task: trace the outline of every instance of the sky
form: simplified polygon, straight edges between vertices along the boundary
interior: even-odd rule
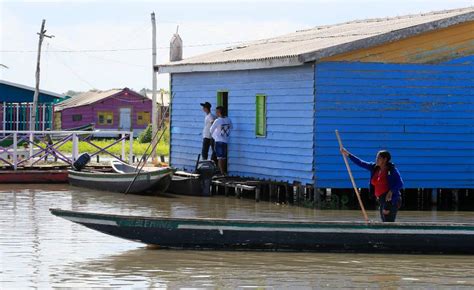
[[[183,54],[184,58],[236,45],[241,42],[272,37],[316,26],[334,24],[351,20],[394,16],[474,6],[474,0],[369,0],[351,1],[347,0],[279,1],[179,1],[14,1],[0,0],[0,63],[9,68],[0,66],[0,79],[34,87],[38,37],[42,19],[46,20],[46,34],[55,36],[44,40],[42,48],[40,89],[61,93],[69,90],[82,91],[93,89],[103,90],[128,87],[137,91],[152,87],[152,44],[151,13],[155,11],[157,20],[157,52],[158,64],[167,62],[169,58],[169,41],[177,29],[183,41]],[[169,76],[166,74],[159,74],[157,87],[169,89]]]

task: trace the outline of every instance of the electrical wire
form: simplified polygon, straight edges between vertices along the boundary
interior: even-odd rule
[[[140,67],[145,68],[149,68],[152,66],[147,65],[143,65],[139,64],[126,62],[119,60],[101,57],[100,57],[96,55],[92,55],[88,53],[84,52],[83,55],[90,58],[97,59],[104,61],[116,63],[126,65]],[[63,49],[67,49],[69,48],[63,47],[62,47]],[[57,46],[59,48],[61,48],[61,47],[62,46]],[[51,46],[54,47],[56,47],[55,46]]]
[[[263,39],[261,40],[255,40],[226,42],[214,43],[207,43],[187,45],[183,45],[184,48],[188,47],[195,47],[216,46],[236,44],[241,44],[248,43],[257,44],[286,43],[297,42],[299,41],[294,39],[278,40],[267,40]],[[71,49],[55,50],[50,52],[59,53],[82,53],[87,52],[91,53],[100,52],[116,52],[139,51],[144,51],[151,50],[151,47],[144,48],[125,48],[103,49],[76,49],[78,50]],[[319,39],[330,39],[344,37],[369,36],[379,34],[376,32],[372,33],[360,33],[344,34],[336,35],[320,36],[316,36],[308,38],[305,38],[301,41],[305,41]],[[0,52],[11,53],[24,53],[37,52],[33,50],[0,50]],[[171,46],[160,46],[162,47],[157,47],[157,49],[169,49]]]

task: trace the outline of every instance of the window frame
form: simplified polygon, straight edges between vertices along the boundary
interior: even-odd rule
[[[224,106],[224,112],[225,116],[228,116],[228,108],[229,96],[229,92],[230,91],[222,89],[224,90],[219,90],[217,91],[216,102],[216,107],[222,106],[223,108]]]
[[[97,121],[98,125],[109,126],[113,126],[114,124],[114,112],[112,111],[98,111],[97,114]],[[104,118],[104,122],[102,122],[100,121],[100,117],[102,114]],[[108,117],[110,116],[111,123],[108,123],[109,118]]]
[[[151,115],[149,111],[139,111],[141,112],[137,112],[136,123],[138,125],[147,125],[151,123]],[[141,119],[138,118],[142,117],[141,118]]]
[[[77,122],[82,121],[83,118],[81,117],[84,115],[80,114],[72,114],[72,118],[71,116],[73,122]]]

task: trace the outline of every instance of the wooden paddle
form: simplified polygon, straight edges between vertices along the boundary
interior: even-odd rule
[[[370,222],[369,221],[368,217],[361,199],[359,191],[355,183],[349,164],[347,160],[347,156],[341,152],[348,172],[354,189],[360,206],[366,223]],[[335,133],[337,137],[339,144],[341,150],[343,147],[342,143],[338,130],[335,130]]]

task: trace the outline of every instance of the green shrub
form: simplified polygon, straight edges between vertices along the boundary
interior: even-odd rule
[[[141,132],[137,138],[138,143],[151,143],[153,137],[152,130],[152,126],[153,125],[149,124],[146,129]],[[162,129],[158,132],[156,138],[158,138],[161,136],[160,142],[169,143],[170,137],[169,130],[167,126],[169,124],[165,124]],[[163,130],[166,130],[163,135]]]
[[[141,132],[138,137],[137,140],[139,143],[150,143],[152,139],[152,124],[149,124],[146,129]]]

